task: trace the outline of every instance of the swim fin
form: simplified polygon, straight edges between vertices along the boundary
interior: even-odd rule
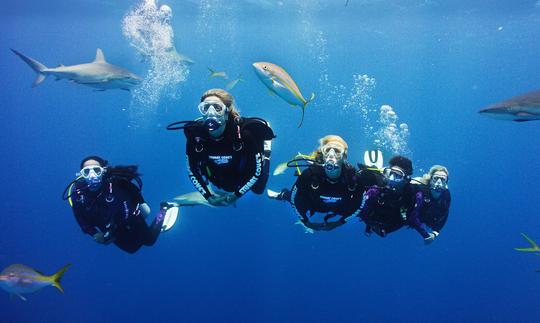
[[[366,150],[364,154],[364,165],[368,166],[369,167],[374,167],[378,169],[382,169],[384,164],[383,156],[381,151],[379,150]]]

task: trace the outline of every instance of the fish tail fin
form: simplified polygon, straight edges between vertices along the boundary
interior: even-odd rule
[[[64,289],[62,287],[60,283],[61,281],[61,279],[64,274],[71,265],[72,264],[67,264],[59,270],[58,271],[58,272],[51,276],[52,284],[55,287],[61,292],[64,293]]]
[[[302,115],[300,123],[298,126],[299,129],[302,126],[304,118],[305,110],[305,108],[307,103],[305,104],[301,107],[302,111]]]
[[[530,238],[525,234],[523,233],[520,234],[530,243],[531,247],[527,248],[513,248],[517,251],[526,252],[540,252],[540,247]]]
[[[209,78],[213,78],[215,75],[216,71],[209,67],[206,68],[208,69],[210,73]]]
[[[35,87],[45,80],[45,79],[48,75],[43,72],[48,68],[46,66],[36,60],[33,59],[13,49],[11,49],[12,52],[18,56],[26,63],[37,73],[37,77],[32,86],[33,87]]]

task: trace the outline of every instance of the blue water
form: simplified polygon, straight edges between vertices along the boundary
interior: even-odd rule
[[[514,251],[514,247],[527,246],[520,231],[540,241],[540,212],[536,209],[540,196],[540,122],[514,123],[489,119],[477,114],[478,108],[540,87],[540,3],[533,1],[370,1],[350,0],[347,8],[344,1],[225,1],[161,1],[173,9],[172,25],[175,49],[197,61],[183,72],[186,79],[163,91],[151,84],[157,103],[144,105],[136,94],[118,90],[95,92],[90,88],[51,78],[32,90],[35,74],[8,49],[12,47],[51,67],[92,61],[97,47],[102,48],[108,61],[146,77],[150,68],[122,33],[122,20],[140,1],[41,1],[5,2],[0,5],[0,72],[1,168],[0,267],[22,262],[50,275],[68,262],[74,263],[63,278],[64,296],[50,286],[24,302],[0,292],[0,322],[420,322],[540,322],[539,257]],[[205,89],[226,86],[221,79],[208,80],[208,66],[246,79],[231,90],[243,115],[267,118],[277,134],[272,155],[274,166],[300,151],[311,152],[320,136],[337,133],[350,143],[350,160],[361,161],[363,150],[375,147],[376,133],[382,126],[377,111],[382,104],[389,104],[410,130],[399,148],[414,161],[417,176],[437,162],[449,167],[453,202],[448,223],[433,245],[424,246],[419,234],[405,228],[384,239],[363,236],[363,226],[354,220],[334,231],[305,235],[288,205],[248,193],[235,208],[211,209],[201,207],[182,209],[181,222],[152,246],[130,256],[113,246],[101,247],[81,232],[67,203],[59,199],[63,189],[73,178],[82,157],[98,153],[116,164],[137,163],[144,176],[144,196],[156,211],[160,201],[194,190],[185,173],[184,136],[163,130],[169,122],[197,118],[196,104]],[[254,61],[271,61],[286,68],[307,96],[316,91],[317,99],[307,107],[303,128],[296,128],[301,112],[269,94],[250,68]],[[270,178],[269,187],[275,189],[292,185],[294,178],[290,173]],[[371,81],[354,82],[363,74]],[[384,146],[388,158],[394,151]]]

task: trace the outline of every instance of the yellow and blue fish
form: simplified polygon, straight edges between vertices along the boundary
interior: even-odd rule
[[[43,288],[51,285],[55,287],[63,293],[64,291],[60,283],[61,278],[65,272],[71,265],[70,263],[63,267],[56,273],[50,276],[47,276],[38,271],[37,271],[30,267],[20,264],[13,264],[4,269],[0,274],[0,287],[12,295],[15,295],[26,301],[26,298],[22,294],[34,293]]]
[[[281,67],[272,63],[266,62],[257,62],[252,64],[256,73],[259,78],[272,93],[276,94],[291,105],[301,107],[302,111],[302,118],[298,127],[301,127],[304,117],[304,111],[307,104],[315,98],[315,94],[313,92],[309,100],[305,99],[297,85],[290,75]]]

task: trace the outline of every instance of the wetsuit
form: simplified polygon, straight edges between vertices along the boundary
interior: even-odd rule
[[[451,200],[451,195],[449,190],[442,191],[438,199],[434,198],[429,187],[422,185],[417,185],[414,200],[414,206],[409,213],[408,218],[408,224],[412,227],[425,238],[430,237],[426,226],[439,233],[446,223],[448,217]]]
[[[197,190],[207,199],[213,194],[208,186],[209,182],[219,189],[229,192],[233,192],[239,198],[250,190],[257,194],[262,194],[268,180],[270,163],[269,164],[270,150],[265,150],[264,140],[270,140],[275,137],[271,129],[260,120],[246,118],[237,121],[230,119],[222,136],[216,139],[212,138],[206,128],[201,123],[194,123],[184,128],[184,132],[186,136],[186,152],[188,168],[188,176]]]
[[[163,223],[163,214],[159,213],[149,227],[143,215],[138,208],[144,201],[139,189],[132,183],[125,179],[113,178],[104,181],[101,188],[95,192],[84,188],[83,185],[76,185],[71,194],[71,199],[73,203],[72,209],[75,217],[83,232],[92,236],[99,232],[106,234],[107,240],[111,240],[121,249],[129,253],[134,253],[143,245],[150,246],[154,244],[158,237]]]
[[[306,227],[316,230],[331,230],[345,223],[346,219],[350,217],[358,214],[363,191],[362,187],[357,181],[356,171],[352,165],[345,164],[342,170],[342,174],[338,180],[334,182],[328,179],[323,168],[317,165],[311,166],[304,170],[298,178],[290,191],[286,190],[282,191],[280,198],[290,202],[295,212]],[[314,223],[309,219],[315,212],[327,214],[324,218],[324,223]],[[332,221],[327,221],[339,215],[339,219]]]
[[[407,183],[402,192],[397,192],[387,187],[375,186],[371,187],[365,192],[359,216],[366,224],[366,233],[369,234],[373,231],[382,237],[403,227],[405,223],[407,211],[412,207],[411,187]]]

